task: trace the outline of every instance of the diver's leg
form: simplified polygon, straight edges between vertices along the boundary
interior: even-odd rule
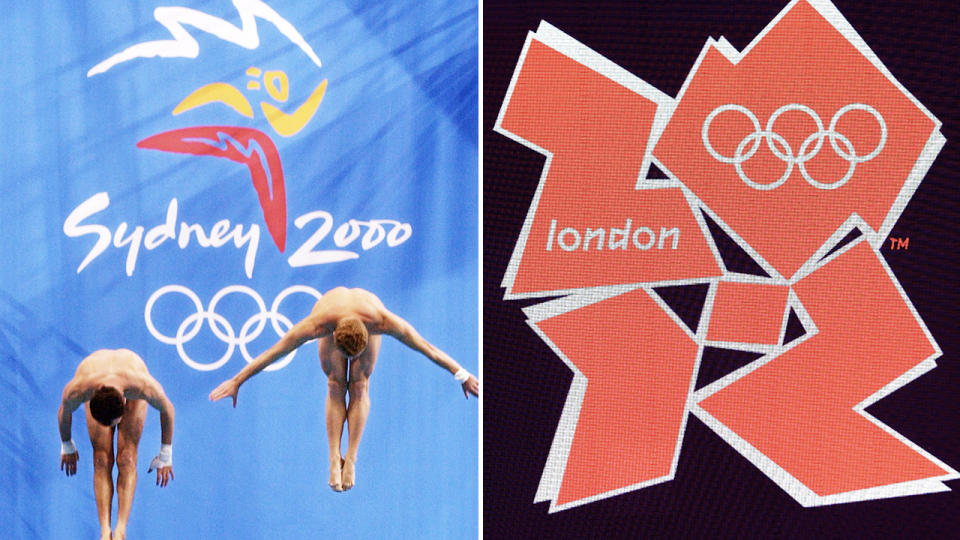
[[[335,491],[342,491],[341,468],[343,463],[340,448],[344,424],[347,417],[346,401],[347,383],[347,358],[336,348],[332,336],[319,339],[319,353],[322,368],[327,377],[327,394],[325,406],[325,417],[329,448],[330,470],[329,486]]]
[[[111,540],[111,523],[112,501],[114,487],[112,475],[114,460],[113,437],[114,428],[102,425],[93,418],[90,412],[88,403],[85,408],[86,412],[87,426],[93,450],[94,473],[93,473],[94,489],[102,540]]]
[[[367,347],[364,352],[350,362],[350,368],[348,388],[349,394],[349,405],[347,411],[348,435],[348,444],[342,473],[343,489],[347,490],[353,487],[355,483],[355,471],[358,449],[370,408],[369,389],[369,380],[374,369],[379,351],[381,339],[381,335],[370,335]]]
[[[116,527],[114,531],[114,540],[124,540],[126,536],[126,529],[134,496],[137,478],[137,457],[138,445],[147,413],[147,402],[142,400],[131,400],[127,401],[123,418],[118,425],[117,446],[117,464],[118,472],[117,483],[118,505],[118,518]]]

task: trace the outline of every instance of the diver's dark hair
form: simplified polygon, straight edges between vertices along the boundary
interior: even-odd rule
[[[97,422],[105,426],[110,426],[112,422],[124,414],[124,402],[122,394],[115,388],[107,386],[100,386],[94,393],[89,402],[89,409],[92,415]]]

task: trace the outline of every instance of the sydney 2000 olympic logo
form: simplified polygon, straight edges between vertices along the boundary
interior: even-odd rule
[[[205,125],[180,128],[151,135],[135,143],[139,149],[224,159],[247,166],[269,235],[279,252],[285,252],[287,236],[287,210],[285,176],[279,151],[271,135],[253,127],[233,125]],[[169,6],[156,8],[154,16],[170,33],[173,39],[142,42],[131,46],[96,64],[87,73],[88,77],[101,76],[119,64],[137,59],[162,58],[197,58],[201,49],[188,27],[244,48],[255,49],[260,46],[257,19],[266,21],[303,52],[318,69],[322,62],[294,25],[261,0],[232,0],[241,21],[241,27],[192,8]],[[111,245],[127,248],[126,273],[132,276],[141,250],[153,250],[168,240],[175,240],[181,249],[194,242],[201,247],[221,247],[230,242],[238,249],[245,249],[244,270],[249,278],[253,274],[260,237],[259,225],[253,224],[246,228],[223,221],[207,231],[199,224],[182,221],[177,233],[178,200],[172,199],[167,210],[167,222],[148,231],[145,226],[135,226],[128,236],[126,224],[112,232],[104,225],[88,222],[110,205],[109,194],[101,191],[82,203],[65,219],[64,232],[73,238],[96,234],[97,242],[77,269],[79,273]],[[315,232],[287,259],[292,267],[326,264],[359,258],[358,247],[363,251],[379,246],[394,247],[405,242],[412,234],[411,224],[392,219],[349,219],[342,222],[330,236],[335,220],[328,211],[318,210],[300,216],[293,221],[298,229],[313,224]],[[305,101],[286,113],[280,107],[290,98],[289,78],[285,71],[251,66],[245,70],[247,91],[255,95],[264,90],[269,98],[260,101],[259,108],[271,129],[281,137],[293,137],[302,131],[316,114],[324,98],[328,84],[326,79],[320,80]],[[225,82],[210,82],[191,91],[171,110],[174,117],[211,104],[225,105],[239,116],[253,119],[256,114],[248,96],[233,85]],[[331,241],[338,249],[317,249],[321,241]]]
[[[574,374],[535,497],[556,512],[674,479],[687,421],[692,413],[804,507],[945,491],[958,472],[871,415],[866,408],[935,367],[941,350],[880,253],[880,247],[945,142],[938,120],[894,77],[829,0],[794,0],[741,52],[724,39],[708,40],[676,98],[665,94],[544,21],[528,35],[496,124],[496,131],[547,156],[546,166],[504,276],[505,299],[552,297],[523,309],[530,326]],[[746,350],[755,359],[724,375],[712,362],[718,349]],[[668,178],[647,178],[653,164]]]
[[[212,125],[190,125],[156,133],[132,142],[139,150],[227,160],[245,166],[270,239],[280,254],[288,247],[287,185],[280,151],[274,137],[291,138],[301,133],[320,110],[329,82],[310,71],[297,79],[314,79],[314,86],[302,103],[288,104],[291,94],[291,76],[275,66],[249,65],[242,68],[244,86],[221,81],[207,82],[187,91],[169,113],[176,118],[188,118],[192,111],[214,105],[227,108],[232,120],[264,118],[272,134],[252,126],[227,123]],[[253,360],[246,347],[263,332],[267,321],[280,336],[293,324],[279,310],[280,301],[294,292],[320,297],[313,288],[297,285],[280,292],[269,310],[258,292],[247,286],[233,285],[221,289],[206,306],[187,285],[167,285],[155,291],[146,304],[144,317],[148,331],[157,341],[175,346],[183,363],[197,370],[217,369],[238,350],[247,362]],[[260,242],[260,223],[236,224],[222,218],[210,227],[181,217],[188,212],[175,197],[168,204],[163,222],[151,226],[122,223],[112,229],[98,221],[111,202],[108,192],[104,191],[92,194],[66,216],[62,229],[68,237],[96,239],[92,247],[76,269],[79,274],[110,247],[126,250],[125,274],[132,277],[142,254],[170,243],[182,249],[192,246],[208,249],[233,248],[243,251],[243,270],[247,278],[253,278]],[[199,57],[202,48],[193,34],[216,38],[230,45],[252,50],[261,46],[258,22],[267,24],[297,48],[318,70],[322,65],[317,53],[293,24],[262,0],[232,0],[240,25],[189,7],[165,6],[155,8],[153,18],[169,32],[170,38],[133,44],[90,67],[86,77],[106,77],[120,64],[137,60]],[[356,259],[370,249],[394,248],[406,242],[413,233],[410,223],[391,218],[336,219],[329,211],[317,209],[293,218],[293,225],[309,234],[286,260],[291,267],[322,265]],[[185,317],[172,334],[157,329],[151,311],[159,298],[181,294],[193,302],[195,313]],[[237,327],[216,311],[217,303],[224,297],[241,294],[255,300],[260,312]],[[206,365],[190,357],[186,345],[205,327],[227,347],[223,357]],[[249,189],[230,187],[225,199],[245,196]],[[271,367],[278,370],[289,362],[289,357]]]

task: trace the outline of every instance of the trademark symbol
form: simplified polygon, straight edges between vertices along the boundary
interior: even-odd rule
[[[909,244],[909,237],[905,237],[901,238],[890,237],[890,250],[908,250]]]

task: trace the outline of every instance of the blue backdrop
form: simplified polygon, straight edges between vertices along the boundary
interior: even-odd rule
[[[367,288],[473,373],[478,370],[477,231],[477,2],[236,0],[40,1],[27,3],[4,0],[0,146],[3,150],[0,207],[0,445],[2,536],[10,538],[94,538],[99,533],[92,487],[92,458],[82,409],[74,415],[73,436],[81,453],[78,475],[67,479],[59,469],[59,443],[55,419],[62,389],[83,357],[100,348],[128,347],[141,355],[176,407],[174,481],[165,489],[156,488],[146,466],[159,447],[159,416],[151,408],[140,447],[140,476],[128,531],[130,538],[349,538],[356,537],[475,538],[477,534],[477,401],[465,401],[455,381],[425,358],[387,337],[371,382],[372,409],[359,454],[357,488],[340,495],[327,488],[327,448],[323,418],[325,383],[312,342],[280,369],[260,374],[241,389],[237,408],[206,400],[210,390],[279,338],[276,330],[307,315],[314,298],[297,284],[322,292],[339,285]]]

